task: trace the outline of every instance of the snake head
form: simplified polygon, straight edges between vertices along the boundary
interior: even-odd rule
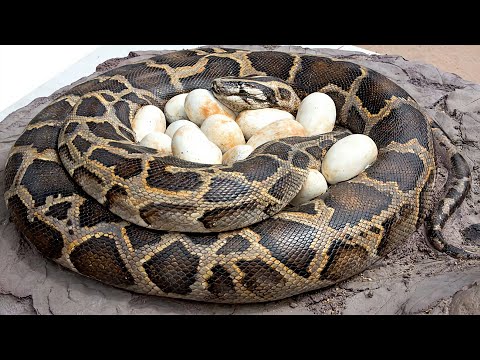
[[[213,80],[212,85],[212,92],[217,99],[226,106],[236,112],[247,110],[267,108],[277,108],[285,110],[292,113],[296,111],[300,103],[299,99],[295,92],[289,84],[275,77],[258,75],[253,75],[244,77],[224,77]]]

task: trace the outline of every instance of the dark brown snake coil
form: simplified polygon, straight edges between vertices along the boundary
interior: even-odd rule
[[[75,87],[42,110],[28,125],[11,150],[5,171],[5,198],[13,220],[23,236],[45,256],[72,270],[114,286],[146,294],[216,302],[241,303],[275,300],[331,285],[361,272],[407,239],[431,213],[429,231],[435,248],[461,256],[470,256],[466,252],[447,244],[439,233],[449,215],[458,207],[470,187],[470,173],[463,158],[450,145],[451,185],[446,197],[435,209],[431,199],[436,169],[432,131],[442,133],[429,120],[422,109],[404,90],[382,75],[353,63],[315,56],[263,51],[256,52],[227,49],[202,48],[170,53],[120,67]],[[289,138],[263,145],[246,160],[230,166],[207,166],[157,156],[153,150],[135,145],[130,122],[137,109],[148,103],[162,108],[172,96],[199,88],[210,89],[213,79],[226,76],[247,76],[253,74],[275,76],[291,84],[301,99],[315,91],[327,93],[336,103],[337,124],[372,137],[380,150],[375,164],[353,179],[330,187],[326,194],[299,207],[283,209],[257,201],[259,193],[278,204],[294,193],[309,167],[318,166],[325,151],[339,138],[332,134],[308,138]],[[162,213],[166,207],[178,217],[188,214],[206,232],[224,219],[234,222],[237,196],[251,200],[248,206],[266,220],[244,228],[220,233],[184,233],[153,230],[130,223],[113,213],[145,225],[172,221]],[[159,196],[147,203],[135,204],[136,214],[127,214],[123,205],[138,192],[148,191]],[[200,192],[203,201],[214,205],[195,215],[180,199]],[[101,174],[85,166],[72,167],[71,177],[62,164],[83,156],[103,170]],[[103,205],[85,193],[81,188],[95,188]],[[60,133],[67,143],[58,141]]]

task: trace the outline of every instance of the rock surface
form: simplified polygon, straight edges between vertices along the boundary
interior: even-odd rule
[[[5,204],[0,201],[0,314],[296,314],[478,314],[480,303],[480,262],[456,260],[432,250],[426,243],[422,228],[405,241],[404,245],[363,273],[333,287],[266,304],[236,305],[219,305],[139,295],[107,286],[64,269],[52,262],[44,259],[26,242],[21,239],[9,219]],[[409,61],[397,56],[372,56],[335,50],[269,46],[229,46],[263,50],[274,50],[325,55],[362,64],[391,78],[413,96],[445,130],[457,145],[473,170],[472,190],[464,203],[449,222],[444,234],[452,242],[479,251],[480,199],[480,85],[466,81],[454,74],[442,72],[430,65]],[[9,149],[29,121],[51,100],[70,88],[66,87],[46,98],[38,98],[27,106],[9,115],[0,125],[0,192],[3,199],[3,171]],[[131,52],[127,59],[113,59],[99,65],[97,71],[105,71],[116,66],[161,53],[157,52]],[[438,194],[446,178],[446,169],[440,163],[438,173]]]

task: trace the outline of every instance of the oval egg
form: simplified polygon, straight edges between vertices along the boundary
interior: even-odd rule
[[[374,141],[368,136],[361,134],[352,134],[338,141],[328,150],[322,163],[321,170],[322,173],[329,184],[335,184],[339,182],[348,180],[353,178],[363,171],[376,160],[378,154],[378,150]]]
[[[332,131],[334,127],[336,118],[336,109],[335,104],[331,97],[323,93],[315,92],[304,98],[298,109],[296,120],[303,125],[309,136],[317,135],[327,133]]]
[[[305,182],[298,194],[292,199],[290,203],[295,206],[303,204],[321,195],[327,191],[328,187],[325,177],[323,176],[321,172],[315,169],[309,169],[309,173]]]
[[[249,140],[253,135],[264,127],[276,121],[286,119],[295,120],[294,116],[288,112],[280,109],[264,108],[266,109],[247,110],[240,112],[236,119],[237,124],[238,124],[244,135],[246,140]]]
[[[186,125],[191,126],[198,128],[198,126],[192,122],[188,120],[180,119],[182,120],[178,120],[170,124],[167,128],[165,132],[165,134],[172,138],[177,130]]]
[[[152,132],[144,137],[140,143],[140,145],[147,147],[152,148],[157,150],[161,156],[165,156],[172,155],[172,151],[171,147],[172,139],[164,133],[156,132]]]
[[[185,100],[188,94],[189,93],[183,93],[185,94],[180,94],[173,97],[167,102],[164,109],[166,120],[170,123],[172,123],[182,119],[186,119],[187,117],[185,110]]]
[[[222,164],[222,151],[214,144],[202,133],[200,129],[192,126],[183,126],[175,132],[172,141],[172,149],[173,155],[181,159],[193,162],[207,164]]]
[[[205,89],[195,89],[188,94],[185,100],[185,111],[189,120],[200,126],[207,117],[216,114],[221,114],[229,117],[235,120],[235,113],[231,110],[222,104],[214,97],[213,93]]]
[[[234,120],[227,116],[220,114],[214,114],[205,119],[201,126],[202,131],[210,141],[217,145],[223,153],[232,148],[238,145],[245,145],[245,138],[239,126]]]
[[[137,142],[139,142],[148,134],[152,132],[159,132],[164,133],[166,128],[166,122],[165,117],[161,109],[153,105],[146,105],[139,109],[136,113],[133,120],[131,125],[136,137]]]
[[[248,140],[247,144],[255,148],[267,142],[287,137],[298,136],[306,136],[306,132],[301,124],[294,120],[286,119],[282,119],[274,122],[266,126],[261,129],[254,135]]]

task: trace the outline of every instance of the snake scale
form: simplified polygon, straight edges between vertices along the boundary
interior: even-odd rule
[[[113,69],[77,86],[55,100],[34,117],[10,151],[5,171],[5,198],[13,221],[22,235],[44,256],[73,271],[123,289],[146,294],[214,302],[239,303],[270,301],[329,286],[359,273],[400,245],[427,219],[431,243],[439,250],[455,255],[469,257],[468,253],[447,243],[440,234],[445,222],[463,200],[470,187],[470,172],[465,161],[435,124],[408,93],[381,74],[353,63],[323,57],[270,51],[249,51],[221,48],[200,48],[169,53]],[[354,179],[331,186],[326,194],[298,207],[284,206],[301,185],[309,168],[318,167],[327,149],[343,135],[327,134],[309,138],[293,137],[265,144],[246,159],[230,166],[194,164],[171,157],[158,157],[154,150],[137,145],[129,123],[140,106],[152,104],[162,108],[172,96],[199,88],[211,89],[213,79],[229,76],[245,77],[252,75],[272,76],[290,84],[300,98],[317,91],[329,94],[337,108],[337,123],[353,132],[366,134],[374,140],[380,150],[377,161]],[[440,139],[449,152],[451,163],[447,196],[436,207],[432,199],[435,175],[434,138]],[[234,216],[245,209],[263,220],[237,229]],[[209,205],[198,212],[183,200],[192,197]],[[190,222],[194,223],[192,232],[178,232]],[[136,201],[137,195],[146,192],[150,201]],[[79,157],[93,165],[77,166]]]

